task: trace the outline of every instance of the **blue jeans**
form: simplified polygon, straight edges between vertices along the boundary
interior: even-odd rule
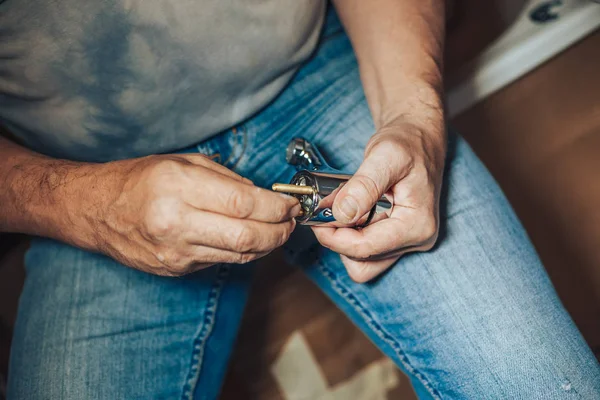
[[[433,251],[405,256],[383,276],[368,284],[355,284],[348,276],[338,255],[318,246],[308,230],[299,228],[286,247],[292,261],[303,268],[310,277],[410,378],[419,396],[425,399],[600,399],[600,369],[598,363],[561,304],[523,228],[492,177],[462,139],[451,133],[442,206],[442,235]],[[109,258],[46,239],[34,239],[26,258],[27,279],[21,300],[10,365],[9,399],[108,399],[186,398],[216,399],[244,308],[253,271],[252,266],[219,265],[182,278],[168,278],[149,275],[126,267]],[[335,168],[355,170],[362,160],[363,150],[374,128],[360,83],[357,66],[349,41],[332,15],[317,52],[285,90],[268,107],[244,123],[186,151],[199,151],[267,188],[275,181],[287,182],[295,171],[286,164],[284,150],[291,137],[303,136],[317,145]]]

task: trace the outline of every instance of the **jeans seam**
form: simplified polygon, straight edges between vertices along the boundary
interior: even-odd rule
[[[218,268],[215,280],[210,290],[207,303],[202,318],[202,322],[194,339],[190,368],[183,387],[181,399],[193,399],[195,390],[198,383],[203,363],[204,350],[208,340],[216,322],[216,313],[219,303],[220,295],[231,269],[230,265],[222,264],[215,268]]]
[[[407,356],[401,348],[401,345],[396,341],[392,335],[385,331],[381,325],[376,321],[368,310],[362,305],[354,294],[338,280],[335,273],[318,261],[317,265],[319,270],[324,277],[331,282],[332,288],[352,306],[362,317],[364,321],[373,331],[378,337],[392,347],[400,362],[407,372],[416,377],[436,400],[442,400],[441,394],[432,386],[430,381],[425,376],[425,375],[413,367]]]
[[[206,156],[213,161],[219,164],[221,164],[222,158],[222,154],[218,151],[214,151],[214,150],[211,146],[206,143],[208,142],[201,142],[194,145],[194,146],[196,150],[198,153]]]
[[[236,141],[234,147],[233,145],[232,151],[227,161],[222,164],[226,166],[227,162],[230,162],[232,157],[234,157],[239,145],[239,140],[237,137],[241,136],[242,141],[241,145],[242,147],[240,153],[229,168],[230,170],[234,171],[239,164],[243,158],[247,149],[247,134],[245,125],[240,125],[239,127],[233,128],[234,135],[236,135]]]

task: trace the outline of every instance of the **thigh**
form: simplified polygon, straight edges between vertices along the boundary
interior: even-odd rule
[[[431,252],[411,254],[401,259],[383,276],[368,284],[356,284],[348,276],[337,254],[318,248],[311,251],[317,255],[304,260],[308,273],[317,283],[369,336],[387,354],[432,398],[520,398],[525,399],[600,398],[600,370],[595,358],[560,302],[525,232],[497,185],[466,143],[460,137],[452,141],[446,176],[442,217],[442,233],[436,247]]]
[[[50,240],[35,239],[26,257],[27,278],[21,299],[11,355],[8,394],[11,399],[29,399],[216,398],[219,390],[244,304],[249,280],[249,269],[220,265],[183,278],[167,278],[150,275],[126,267],[104,256],[93,254]]]
[[[287,246],[294,262],[303,265],[314,280],[384,352],[411,376],[419,393],[433,398],[521,398],[525,399],[600,398],[600,374],[597,362],[559,300],[524,230],[496,183],[462,138],[451,135],[442,204],[442,232],[437,246],[430,252],[407,255],[376,281],[366,284],[356,284],[348,276],[338,255],[318,246],[308,229],[299,228]],[[355,170],[360,164],[365,146],[374,128],[360,83],[357,65],[349,41],[330,16],[329,29],[313,59],[303,67],[291,84],[269,107],[240,128],[247,137],[247,149],[237,169],[265,187],[278,180],[286,182],[295,171],[285,164],[285,147],[293,136],[304,136],[318,146],[334,167],[348,171]]]

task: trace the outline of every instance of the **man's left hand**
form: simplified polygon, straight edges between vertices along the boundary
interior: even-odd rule
[[[371,139],[366,148],[364,161],[356,173],[340,191],[334,200],[333,211],[336,220],[351,225],[368,212],[384,193],[393,205],[388,218],[377,221],[362,229],[345,228],[313,227],[316,237],[322,245],[340,254],[351,278],[359,283],[369,281],[387,269],[407,252],[431,250],[437,240],[439,223],[439,203],[446,146],[444,132],[431,132],[432,127],[427,130],[401,117],[381,128]],[[433,130],[443,130],[443,123]]]

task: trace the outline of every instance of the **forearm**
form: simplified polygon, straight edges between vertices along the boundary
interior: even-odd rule
[[[380,128],[389,122],[400,117],[409,116],[417,122],[422,121],[423,125],[432,124],[443,125],[442,74],[444,31],[444,0],[334,0],[335,6],[352,42],[359,64],[361,77],[366,95],[376,127]]]
[[[89,232],[85,215],[81,211],[89,207],[89,202],[93,197],[93,180],[90,175],[91,165],[50,158],[29,150],[7,139],[0,137],[0,208],[0,232],[16,232],[53,238],[87,248],[93,248],[93,240]]]

